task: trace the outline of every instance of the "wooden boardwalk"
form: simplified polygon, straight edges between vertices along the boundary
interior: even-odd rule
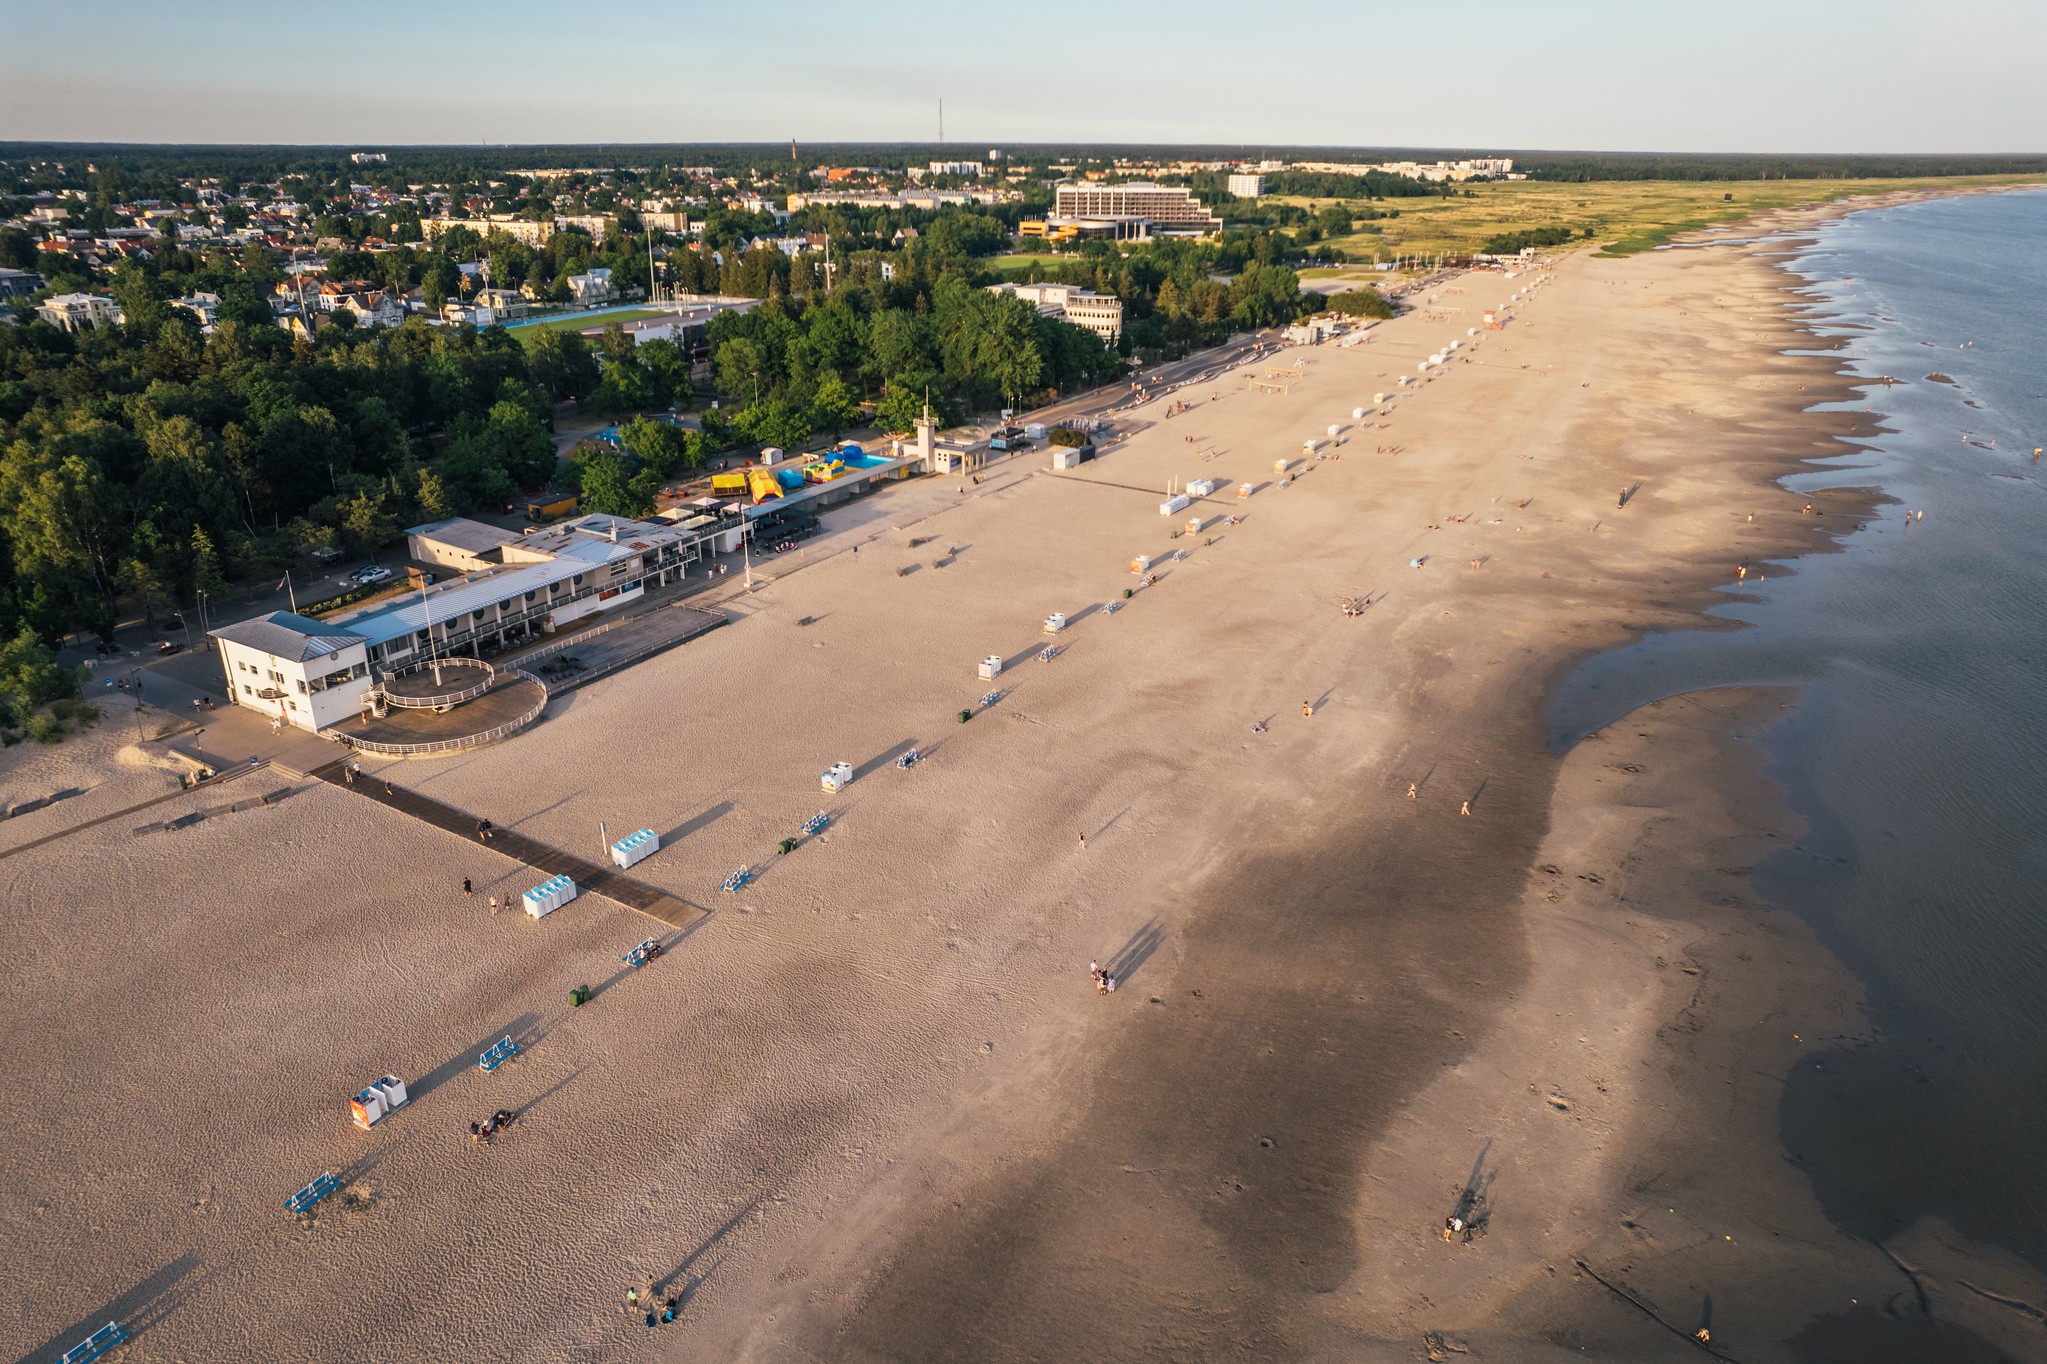
[[[550,876],[563,873],[571,878],[581,893],[597,893],[676,928],[687,928],[702,919],[709,911],[620,873],[617,869],[578,858],[512,830],[496,828],[486,846]],[[479,817],[367,773],[351,783],[346,780],[343,760],[336,760],[308,774],[463,838],[477,841]]]

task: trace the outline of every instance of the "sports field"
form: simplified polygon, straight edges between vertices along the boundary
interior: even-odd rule
[[[655,308],[630,308],[569,314],[514,326],[508,329],[528,346],[543,332],[566,330],[580,331],[591,327],[630,322],[661,316],[667,310]]]

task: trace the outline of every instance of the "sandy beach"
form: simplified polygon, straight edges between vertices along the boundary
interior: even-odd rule
[[[1746,744],[1793,696],[1715,692],[1657,702],[1560,756],[1546,745],[1546,701],[1571,661],[1649,630],[1687,626],[1725,589],[1762,590],[1870,512],[1867,494],[1790,495],[1773,481],[1876,419],[1805,408],[1843,392],[1765,256],[1724,247],[1456,277],[1357,346],[1305,349],[1287,394],[1250,392],[1243,372],[1138,409],[1099,461],[1060,473],[1034,458],[877,494],[802,555],[719,591],[733,625],[569,696],[512,742],[446,760],[365,766],[385,778],[586,857],[640,826],[665,842],[634,874],[706,911],[642,969],[618,958],[662,925],[593,895],[539,922],[486,908],[540,879],[509,859],[324,784],[268,769],[235,783],[285,799],[169,834],[110,821],[0,860],[6,931],[0,1239],[15,1291],[0,1306],[0,1355],[48,1359],[110,1315],[136,1328],[125,1360],[1128,1359],[1690,1359],[1702,1325],[1722,1359],[2038,1358],[2038,1323],[1984,1295],[2047,1303],[2036,1276],[1930,1223],[1881,1248],[1836,1233],[1776,1134],[1780,1085],[1807,1049],[1860,1032],[1856,987],[1798,921],[1751,900],[1744,872],[1794,826]],[[7,790],[96,789],[7,824],[1,850],[161,792],[164,771],[118,766],[114,736],[3,760]],[[414,1102],[371,1133],[348,1124],[346,1097],[388,1070],[411,1081]],[[1382,415],[1351,417],[1454,338],[1463,348]],[[619,1303],[645,1285],[682,1301],[679,1323],[649,1331]],[[346,1189],[298,1222],[280,1204],[323,1169]],[[520,1115],[493,1147],[472,1147],[466,1124],[502,1107]],[[1159,514],[1169,480],[1221,484],[1180,515]],[[831,825],[786,857],[774,847],[822,807]],[[486,1076],[474,1056],[508,1034],[523,1054]],[[820,792],[818,770],[844,760],[858,775],[842,794]],[[1885,1311],[1927,1294],[1940,1327]],[[1443,1241],[1449,1215],[1482,1223],[1483,1236]],[[742,863],[759,875],[737,895],[718,887]]]

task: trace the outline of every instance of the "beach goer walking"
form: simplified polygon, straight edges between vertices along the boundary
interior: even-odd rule
[[[1301,704],[1302,713],[1304,717],[1312,718],[1314,713],[1312,703],[1304,700]]]
[[[1461,810],[1461,814],[1465,816],[1470,816],[1472,812],[1469,798],[1462,801]]]
[[[471,878],[465,877],[462,882],[463,892],[466,897],[473,897],[473,884]]]
[[[1078,836],[1078,850],[1085,850],[1086,844],[1086,838],[1083,830]]]
[[[629,1287],[626,1291],[621,1308],[622,1312],[629,1315],[637,1311],[639,1296],[637,1288]]]
[[[489,907],[490,913],[494,915],[498,913],[499,907],[498,897],[494,895],[489,897]]]
[[[1411,782],[1408,788],[1407,795],[1410,800],[1418,800],[1418,783]]]

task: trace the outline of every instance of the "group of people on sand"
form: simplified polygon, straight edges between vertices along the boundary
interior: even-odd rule
[[[1097,962],[1091,962],[1090,973],[1097,993],[1104,994],[1114,992],[1117,987],[1117,981],[1113,974],[1104,968]]]
[[[628,1288],[621,1310],[628,1315],[643,1315],[646,1327],[669,1324],[676,1320],[679,1310],[679,1299],[675,1296],[668,1297],[664,1302],[658,1301],[656,1292],[651,1286],[643,1293],[637,1288]]]
[[[497,1133],[512,1122],[515,1115],[510,1110],[499,1110],[480,1122],[472,1121],[469,1125],[469,1129],[472,1145],[489,1144]]]

